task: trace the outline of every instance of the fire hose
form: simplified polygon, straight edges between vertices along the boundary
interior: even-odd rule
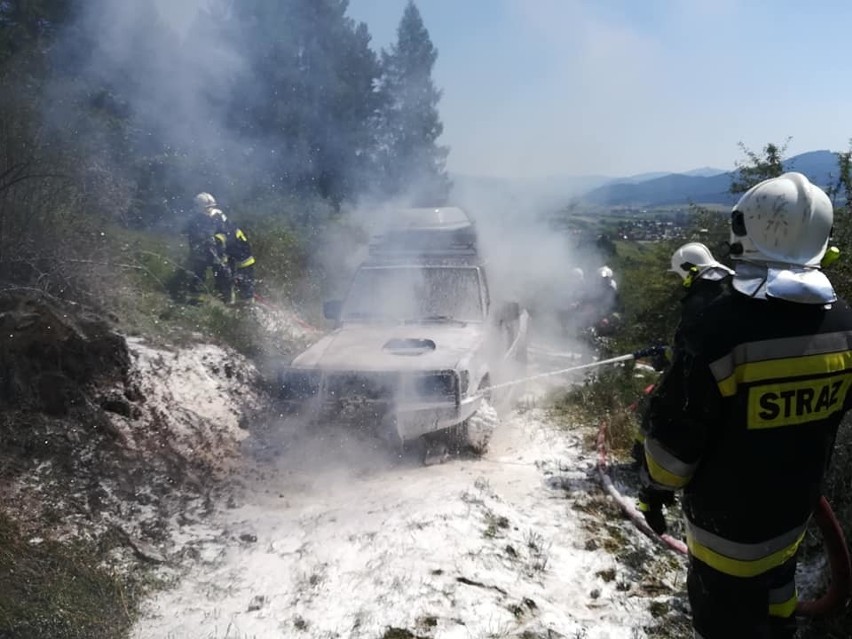
[[[797,615],[805,617],[819,617],[829,615],[842,609],[847,601],[852,587],[852,568],[849,550],[841,527],[827,499],[822,495],[814,512],[814,519],[822,535],[830,568],[830,581],[828,589],[820,598],[809,601],[799,601],[796,610]],[[607,425],[606,420],[601,420],[597,437],[598,462],[597,467],[601,482],[605,490],[619,505],[635,527],[655,541],[681,554],[687,554],[688,550],[684,542],[667,534],[658,535],[650,528],[632,500],[621,494],[615,486],[607,472],[608,460],[606,443]]]
[[[482,396],[494,391],[529,382],[550,377],[562,375],[568,373],[602,366],[632,360],[636,358],[636,354],[628,354],[607,359],[547,372],[512,380],[507,382],[491,385],[481,388],[474,396]]]

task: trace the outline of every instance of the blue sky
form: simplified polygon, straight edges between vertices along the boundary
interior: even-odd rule
[[[756,149],[769,141],[781,142],[791,135],[789,154],[818,149],[845,150],[852,135],[852,86],[849,82],[851,3],[842,1],[736,0],[418,0],[417,5],[439,54],[433,77],[444,93],[439,106],[445,129],[441,142],[451,147],[447,168],[458,173],[527,178],[566,174],[626,175],[657,170],[686,170],[708,165],[729,170],[740,156],[738,141]],[[376,50],[392,43],[406,0],[350,0],[349,16],[368,25]]]

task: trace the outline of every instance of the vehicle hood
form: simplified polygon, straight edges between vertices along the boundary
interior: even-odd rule
[[[485,326],[476,322],[463,325],[430,323],[393,326],[360,324],[346,325],[323,338],[300,355],[292,362],[291,366],[301,368],[317,368],[325,370],[361,370],[366,371],[409,370],[414,371],[427,370],[454,369],[480,347],[485,337]]]

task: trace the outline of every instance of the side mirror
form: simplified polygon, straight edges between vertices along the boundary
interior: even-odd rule
[[[323,305],[323,314],[326,319],[335,321],[339,321],[342,309],[342,300],[332,300],[330,301],[326,301]]]
[[[520,315],[520,306],[518,302],[504,302],[498,306],[496,314],[496,319],[499,323],[508,322],[513,322],[519,319]]]

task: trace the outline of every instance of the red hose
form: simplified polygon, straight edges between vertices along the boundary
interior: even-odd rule
[[[826,616],[842,610],[848,600],[852,586],[852,567],[849,550],[841,527],[824,495],[819,501],[814,513],[814,518],[822,535],[829,562],[831,577],[829,586],[824,596],[812,601],[799,601],[796,610],[796,615],[806,617],[817,617]],[[598,470],[604,489],[610,494],[637,528],[653,540],[681,554],[687,554],[688,550],[684,542],[667,534],[658,535],[649,527],[631,499],[625,497],[617,490],[607,472],[606,421],[601,420],[597,438]]]
[[[623,496],[613,484],[607,472],[607,464],[606,433],[607,427],[605,419],[601,421],[597,439],[598,457],[598,469],[601,480],[605,489],[621,507],[624,512],[637,528],[653,540],[658,542],[681,554],[687,554],[687,548],[684,542],[667,534],[658,535],[650,528],[632,500]]]
[[[827,499],[822,495],[814,512],[814,518],[821,532],[828,557],[830,567],[831,579],[828,589],[822,597],[813,601],[799,601],[796,611],[797,615],[809,617],[826,616],[840,611],[845,605],[849,597],[852,584],[852,566],[850,566],[850,555],[843,531]]]

